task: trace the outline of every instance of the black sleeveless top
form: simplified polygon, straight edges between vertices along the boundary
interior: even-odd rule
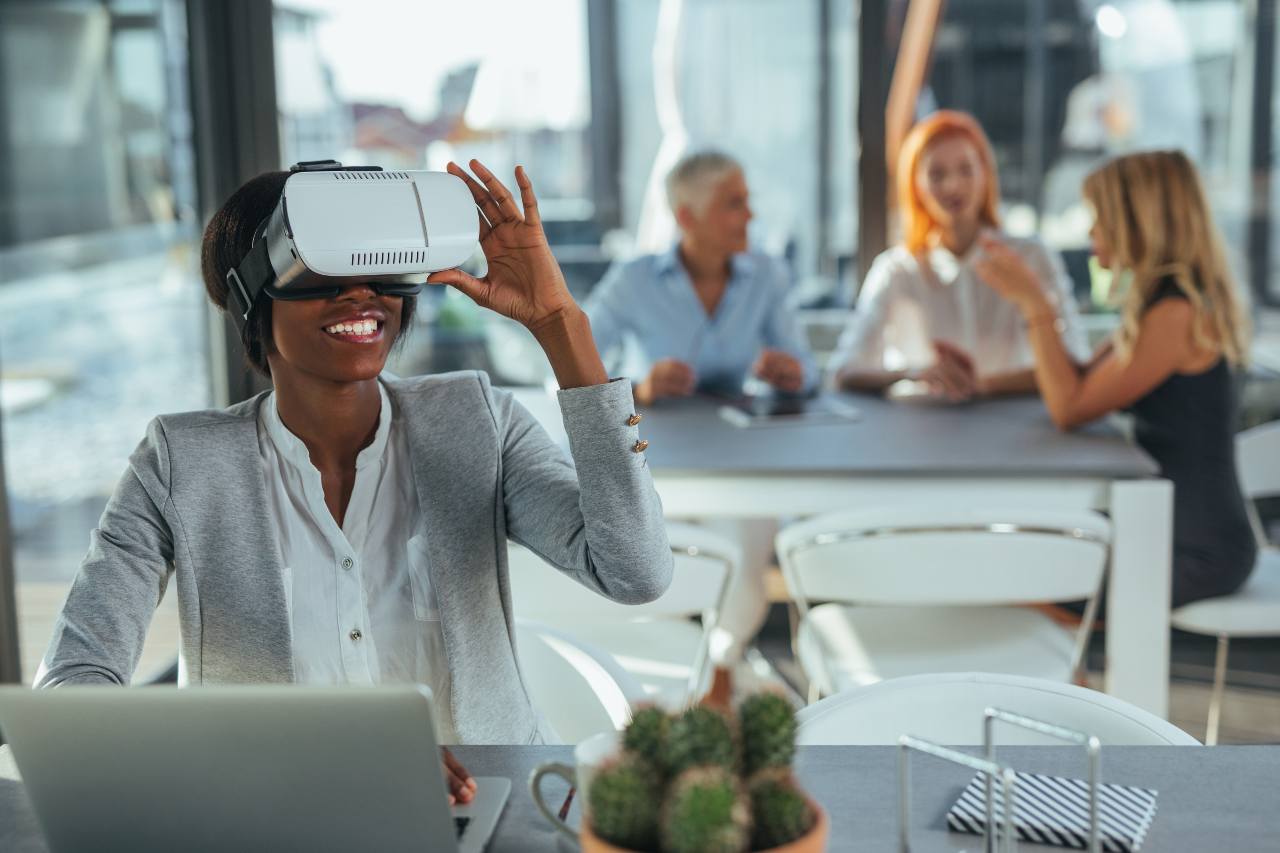
[[[1131,406],[1136,441],[1159,465],[1162,475],[1174,483],[1174,547],[1173,606],[1235,591],[1246,579],[1256,559],[1256,543],[1236,474],[1234,444],[1238,410],[1237,380],[1226,359],[1221,357],[1213,366],[1198,374],[1174,374]],[[1148,309],[1164,299],[1185,298],[1172,278],[1162,281],[1147,304]]]

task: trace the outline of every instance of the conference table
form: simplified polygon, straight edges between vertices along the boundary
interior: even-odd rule
[[[663,401],[642,411],[641,436],[650,442],[645,453],[667,516],[674,518],[726,518],[743,520],[805,517],[840,509],[893,506],[972,506],[1103,511],[1114,527],[1106,613],[1105,691],[1167,719],[1173,486],[1159,476],[1155,462],[1108,421],[1068,433],[1055,429],[1038,397],[1016,397],[949,405],[885,400],[877,396],[840,394],[837,402],[857,409],[858,418],[836,422],[740,427],[719,415],[720,401],[703,397]],[[541,388],[510,389],[559,442],[567,443],[555,398]]]
[[[1172,851],[1258,851],[1274,849],[1280,834],[1280,789],[1275,785],[1280,746],[1216,747],[1112,747],[1102,751],[1102,781],[1157,789],[1157,812],[1141,850],[1145,853]],[[795,767],[801,784],[828,811],[831,819],[830,851],[889,851],[898,849],[898,755],[895,747],[800,746]],[[490,853],[561,853],[575,848],[540,817],[525,784],[532,769],[544,761],[573,762],[570,747],[457,747],[456,754],[474,775],[510,777],[514,789],[488,849]],[[918,754],[912,758],[911,847],[912,851],[981,851],[980,837],[946,831],[945,815],[971,777],[973,772]],[[43,853],[48,849],[7,747],[0,747],[0,849],[8,853]],[[997,758],[1018,770],[1083,778],[1085,760],[1079,748],[1047,746],[1001,748]],[[548,802],[559,802],[566,790],[557,779],[543,782]],[[103,838],[103,850],[122,848]],[[578,808],[575,804],[568,819],[576,825]],[[128,784],[128,770],[122,769],[121,784]],[[175,782],[175,791],[195,789]],[[1051,849],[1025,844],[1022,849]]]

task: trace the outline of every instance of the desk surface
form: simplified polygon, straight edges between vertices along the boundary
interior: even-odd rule
[[[1280,788],[1276,784],[1280,746],[1246,747],[1108,747],[1103,750],[1103,781],[1154,787],[1159,791],[1157,815],[1141,851],[1259,851],[1273,848],[1280,835]],[[896,850],[897,749],[891,747],[801,747],[796,768],[802,783],[832,815],[831,851]],[[537,813],[524,783],[533,768],[542,761],[573,761],[569,747],[460,747],[456,754],[474,774],[511,777],[515,787],[488,853],[560,853],[569,849]],[[971,772],[921,756],[913,758],[913,851],[980,850],[976,837],[945,831],[945,813],[969,779]],[[46,849],[6,748],[0,748],[0,849],[9,853],[32,853]],[[1001,758],[1020,770],[1075,776],[1085,772],[1082,751],[1069,747],[1012,747],[1001,751]],[[551,802],[563,795],[556,779],[543,782]],[[1026,845],[1022,849],[1046,850],[1051,848]]]
[[[717,403],[704,399],[662,402],[648,409],[641,432],[651,443],[646,455],[655,470],[665,473],[838,474],[907,476],[928,475],[969,475],[1134,478],[1156,475],[1158,466],[1140,449],[1126,441],[1115,428],[1103,423],[1067,434],[1054,428],[1039,398],[1011,398],[952,405],[889,401],[866,395],[841,395],[862,414],[854,421],[745,428],[735,427],[717,414]]]

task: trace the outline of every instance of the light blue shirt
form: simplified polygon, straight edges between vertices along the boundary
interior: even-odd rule
[[[713,314],[707,314],[673,245],[669,251],[615,264],[593,291],[585,306],[597,346],[611,369],[636,381],[645,378],[655,362],[669,357],[689,364],[697,375],[699,389],[739,390],[763,349],[778,349],[797,358],[803,364],[806,390],[813,387],[817,374],[795,313],[784,303],[789,278],[781,262],[763,254],[749,251],[732,257],[728,285]]]

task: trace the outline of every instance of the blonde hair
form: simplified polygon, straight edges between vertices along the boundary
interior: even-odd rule
[[[914,255],[926,250],[939,226],[929,213],[919,193],[916,178],[916,173],[925,155],[933,144],[948,138],[961,138],[969,142],[979,155],[985,174],[985,189],[978,220],[992,228],[999,227],[998,205],[999,185],[994,154],[988,138],[976,119],[966,113],[952,110],[938,110],[914,125],[904,139],[900,149],[896,176],[903,245]]]
[[[1242,364],[1247,356],[1249,325],[1237,295],[1220,234],[1213,221],[1200,180],[1193,164],[1180,150],[1139,152],[1113,159],[1086,176],[1082,193],[1095,212],[1096,222],[1110,250],[1112,271],[1130,275],[1127,292],[1118,295],[1122,323],[1114,338],[1119,357],[1129,358],[1138,338],[1141,318],[1162,282],[1170,278],[1194,309],[1193,342],[1205,350],[1219,349],[1231,364]]]

